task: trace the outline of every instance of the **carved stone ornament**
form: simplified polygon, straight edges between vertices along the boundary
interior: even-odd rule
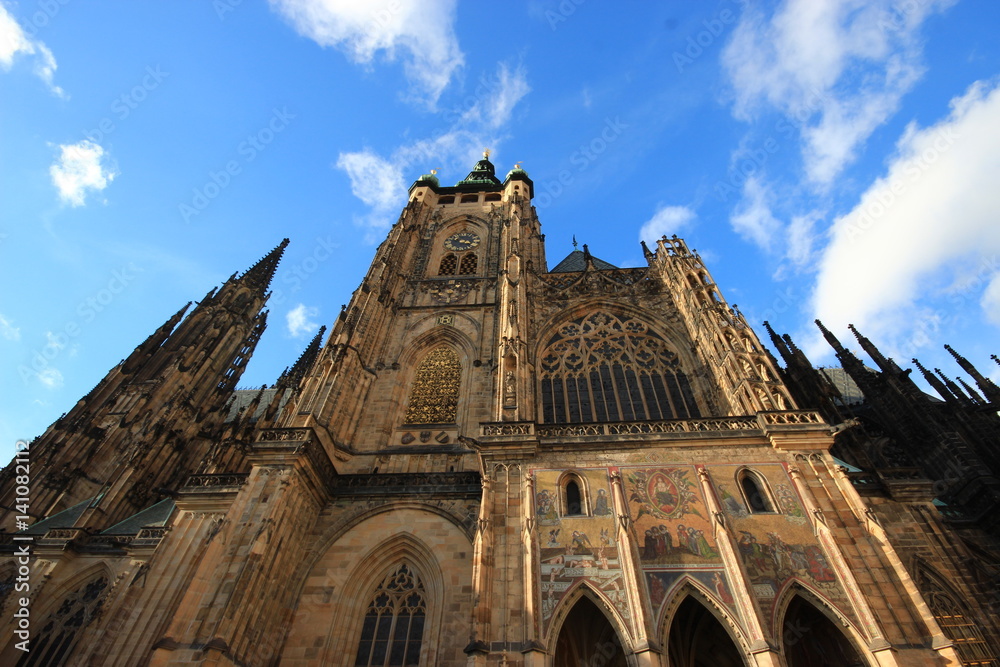
[[[451,280],[432,286],[428,290],[434,303],[443,304],[450,304],[458,302],[464,299],[471,290],[474,285],[474,281],[460,280]]]

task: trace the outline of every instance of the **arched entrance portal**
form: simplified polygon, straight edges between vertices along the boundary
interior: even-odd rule
[[[789,604],[784,617],[782,639],[788,667],[867,667],[867,663],[845,635],[829,618],[800,596],[796,596]]]
[[[669,663],[671,667],[745,667],[745,663],[737,647],[725,629],[713,615],[700,602],[689,596],[681,604],[674,616],[668,639],[668,647]]]
[[[621,640],[606,616],[593,601],[584,595],[573,607],[563,623],[556,645],[554,667],[579,667],[583,665],[600,665],[604,667],[627,667],[627,662]]]

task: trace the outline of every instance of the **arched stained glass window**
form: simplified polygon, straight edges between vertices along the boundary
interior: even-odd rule
[[[997,656],[991,650],[978,624],[955,594],[939,582],[936,577],[929,574],[926,568],[920,567],[918,581],[921,592],[942,631],[954,644],[963,666],[989,666],[997,664]]]
[[[598,312],[563,325],[549,340],[539,356],[542,414],[544,423],[596,422],[686,418],[701,416],[687,377],[680,368],[678,355],[671,350],[667,342],[642,321]]]
[[[355,667],[406,667],[418,665],[426,617],[425,589],[417,573],[406,563],[396,566],[377,587],[369,603],[362,628],[357,655],[354,663]]]
[[[451,424],[456,422],[458,400],[461,378],[461,363],[457,353],[447,345],[436,348],[426,355],[417,368],[405,417],[405,424]]]
[[[101,601],[103,592],[107,589],[109,582],[106,577],[100,577],[83,586],[68,596],[56,610],[42,624],[31,645],[31,651],[24,654],[18,663],[18,667],[27,667],[66,664],[71,651],[82,629],[88,625],[96,613]]]

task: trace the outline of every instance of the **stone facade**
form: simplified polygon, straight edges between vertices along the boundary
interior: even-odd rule
[[[831,391],[790,352],[780,367],[739,312],[727,304],[700,257],[675,236],[644,249],[647,267],[620,270],[578,249],[549,272],[530,177],[517,168],[501,183],[486,156],[460,184],[443,188],[432,174],[421,177],[348,306],[271,388],[236,392],[234,387],[265,325],[266,292],[286,242],[196,306],[174,316],[30,447],[36,523],[18,533],[17,512],[3,510],[0,545],[9,555],[30,544],[31,654],[17,650],[18,559],[3,564],[3,665],[641,665],[646,666],[997,665],[998,634],[991,601],[996,591],[995,523],[964,515],[959,526],[934,504],[935,488],[921,473],[903,477],[866,459],[875,436],[852,433],[830,406]],[[996,479],[988,461],[965,493],[981,505]],[[2,506],[16,507],[18,493],[14,463],[2,472]],[[978,464],[972,444],[964,464]]]

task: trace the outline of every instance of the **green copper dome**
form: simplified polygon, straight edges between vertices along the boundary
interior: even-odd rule
[[[458,182],[456,186],[482,185],[489,186],[499,186],[501,183],[495,174],[495,168],[488,158],[487,152],[482,159],[477,162],[470,173],[463,180]]]

